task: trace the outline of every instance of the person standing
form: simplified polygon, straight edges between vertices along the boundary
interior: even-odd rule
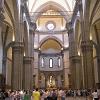
[[[40,91],[39,93],[38,88],[35,88],[37,89],[33,92],[32,97],[33,99],[31,100],[40,100]]]
[[[92,94],[93,98],[93,100],[99,100],[98,94],[96,89]]]
[[[31,95],[30,97],[29,91],[26,91],[24,95],[24,99],[22,100],[31,100]]]

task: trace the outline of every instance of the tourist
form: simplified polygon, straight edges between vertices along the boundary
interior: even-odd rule
[[[93,98],[93,100],[99,100],[98,94],[96,89],[92,94]]]
[[[56,92],[54,88],[52,94],[52,100],[57,100],[57,90]]]
[[[38,88],[35,88],[37,89],[33,92],[32,96],[32,100],[40,100],[40,91],[39,93]]]

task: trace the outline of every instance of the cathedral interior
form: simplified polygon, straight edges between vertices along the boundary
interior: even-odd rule
[[[36,87],[43,88],[64,88],[68,89],[70,88],[74,89],[91,88],[100,88],[100,30],[100,0],[0,0],[0,88],[13,89],[17,90],[24,89],[28,90]]]

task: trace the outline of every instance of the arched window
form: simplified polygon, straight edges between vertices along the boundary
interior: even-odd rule
[[[44,67],[44,58],[42,58],[41,63],[42,67]]]
[[[49,67],[52,68],[53,66],[53,59],[51,57],[49,60]]]
[[[58,61],[58,67],[62,66],[61,65],[61,60],[59,56]]]

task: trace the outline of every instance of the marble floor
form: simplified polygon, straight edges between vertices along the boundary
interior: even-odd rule
[[[94,100],[92,98],[88,97],[67,97],[66,100]]]

